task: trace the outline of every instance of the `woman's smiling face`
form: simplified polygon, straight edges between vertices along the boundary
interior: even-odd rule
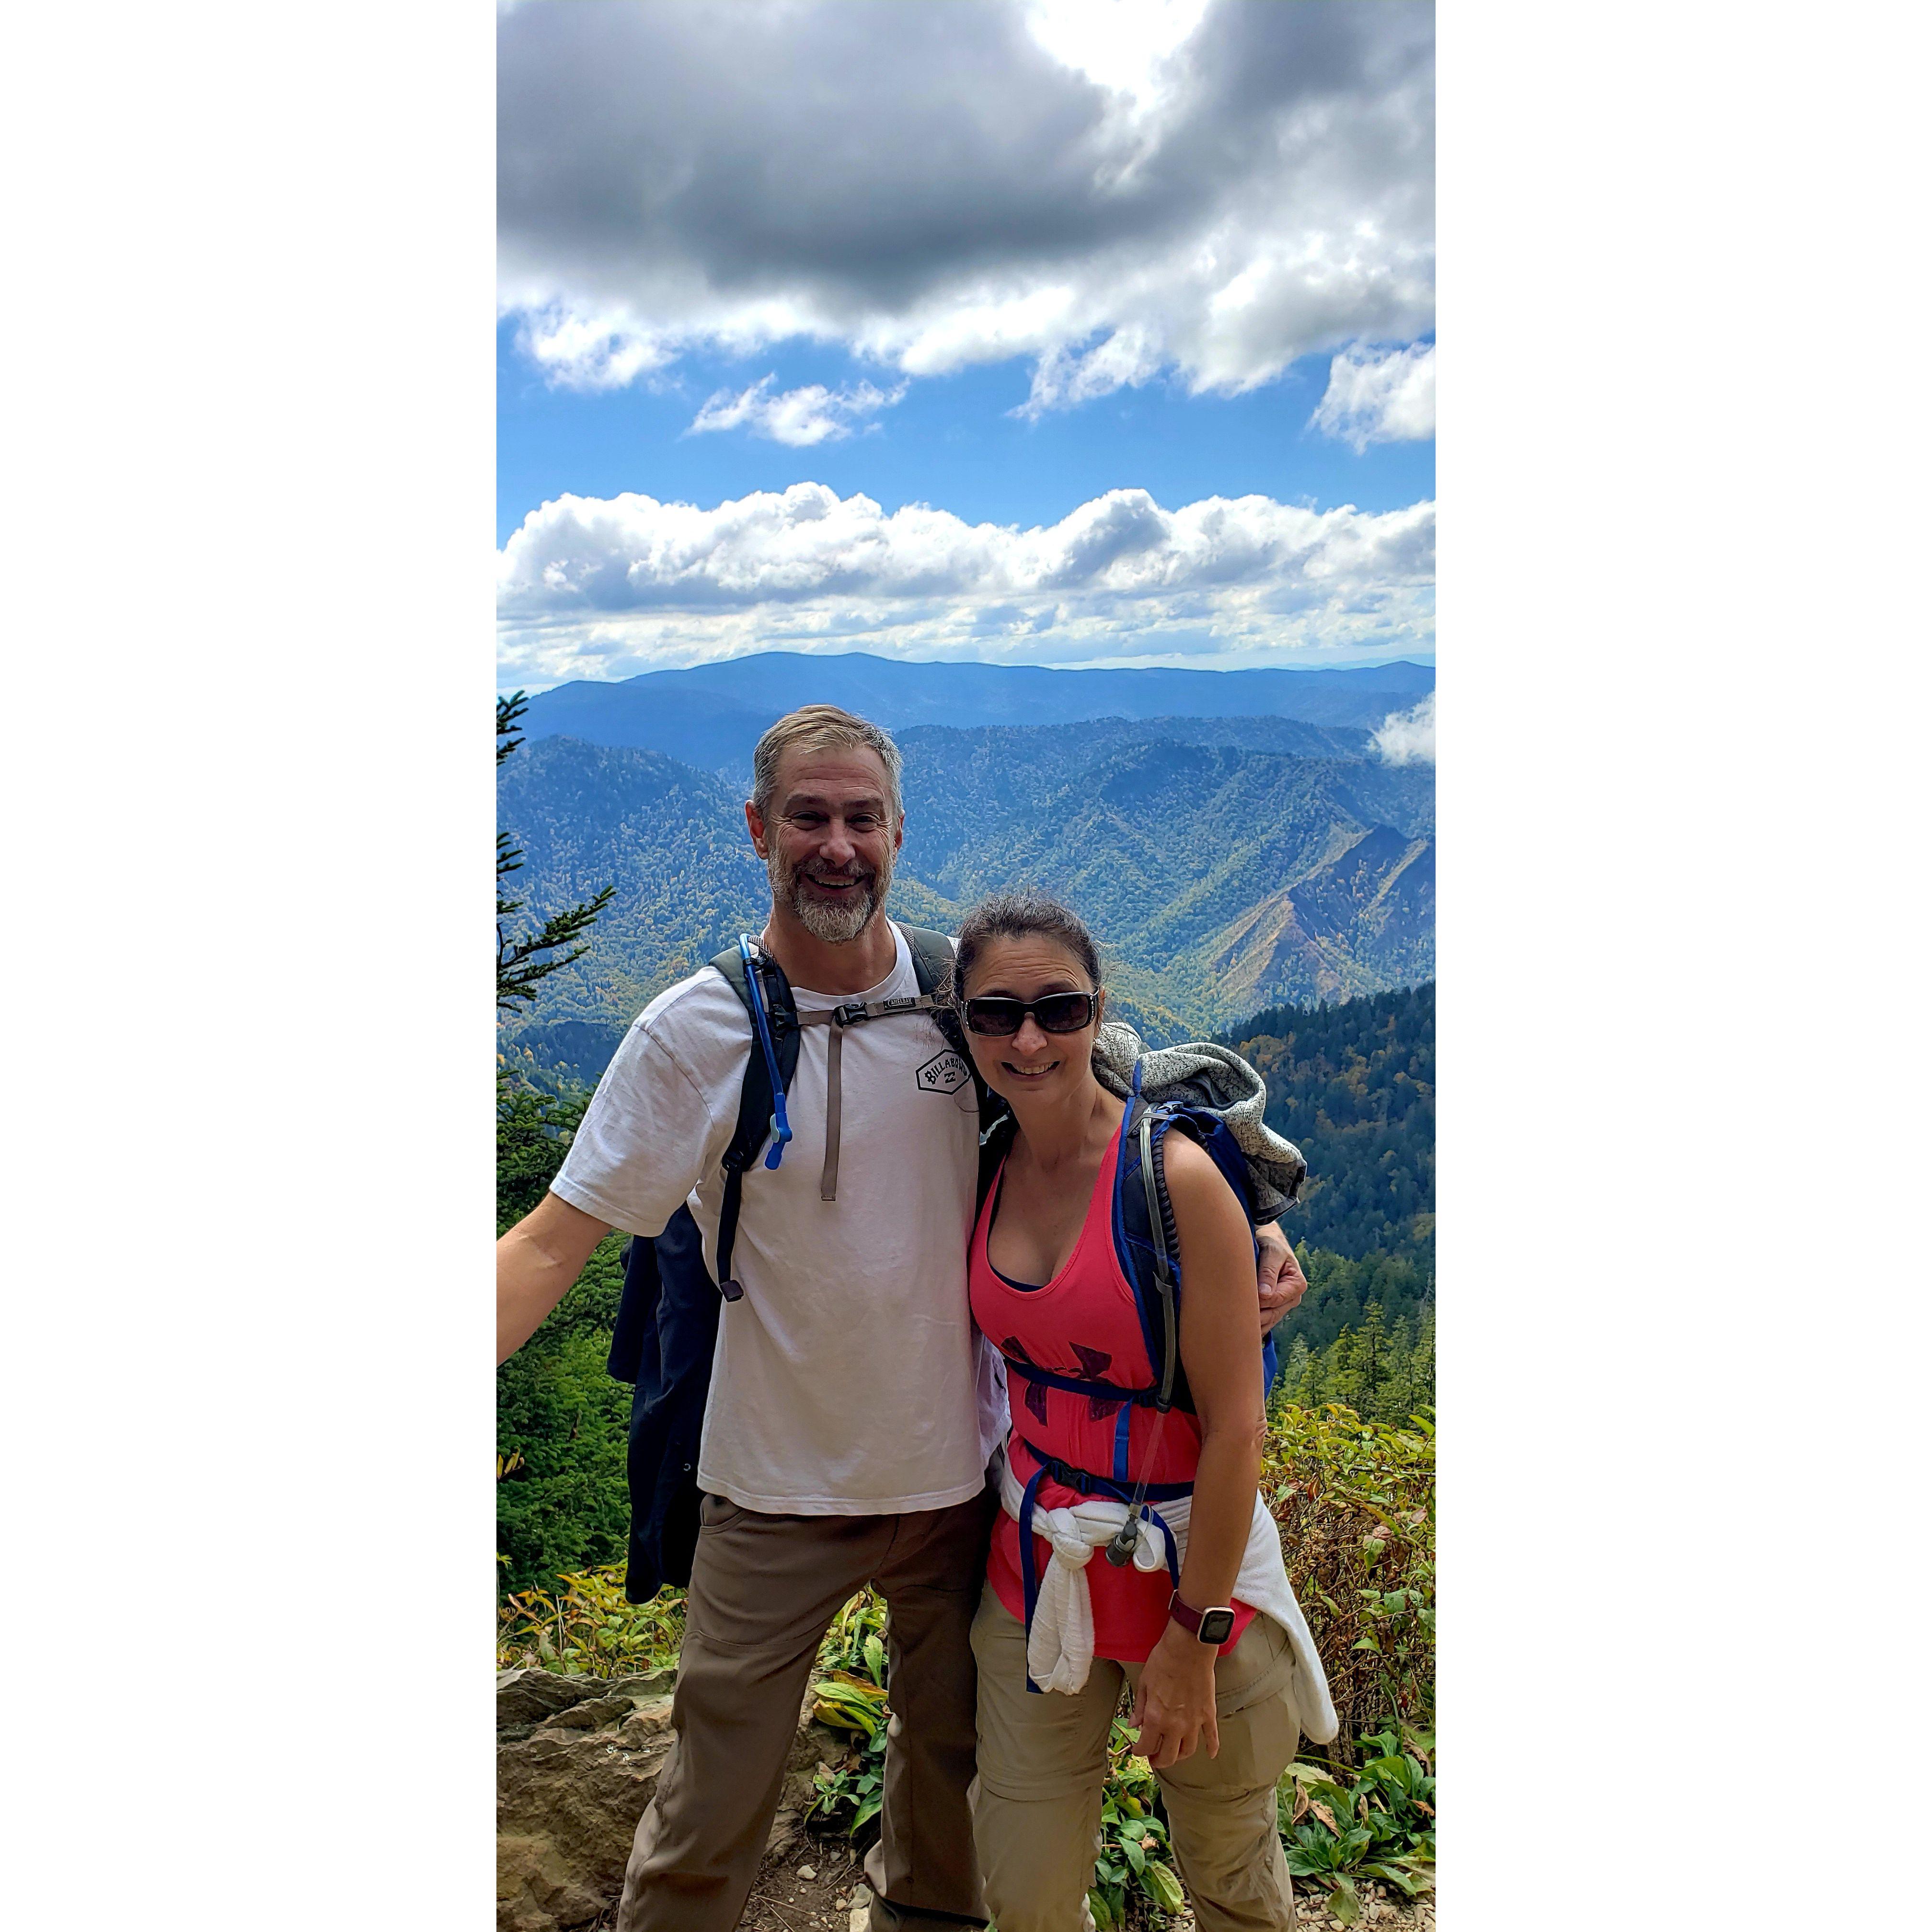
[[[1064,1096],[1090,1076],[1090,1056],[1101,1018],[1102,994],[1089,1023],[1074,1034],[1047,1033],[1032,1014],[1025,1016],[1016,1034],[1004,1037],[984,1036],[967,1029],[965,1036],[980,1073],[988,1085],[1009,1102],[1028,1106],[1038,1096]],[[1082,964],[1058,942],[1044,935],[992,938],[986,941],[973,963],[964,992],[967,999],[1001,997],[1030,1003],[1052,994],[1096,991]]]

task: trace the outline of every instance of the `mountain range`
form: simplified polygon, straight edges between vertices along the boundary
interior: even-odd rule
[[[820,684],[807,691],[773,686],[775,704],[838,698],[892,727],[904,758],[906,835],[890,900],[895,916],[950,929],[984,892],[1024,882],[1054,892],[1087,918],[1102,945],[1112,1010],[1154,1043],[1210,1032],[1272,1003],[1335,1000],[1426,980],[1433,974],[1433,766],[1381,763],[1362,726],[1256,712],[1008,723],[900,723],[876,699]],[[528,739],[500,773],[500,823],[524,856],[509,886],[531,918],[616,886],[584,959],[550,976],[534,1009],[506,1022],[504,1050],[535,1070],[593,1081],[628,1022],[655,993],[763,920],[769,886],[743,826],[748,726],[716,711],[716,736],[686,739],[680,758],[646,746],[553,734],[548,692],[530,703]],[[607,734],[646,717],[636,688],[692,674],[657,673],[625,685],[560,688],[618,694],[601,716]],[[1353,673],[1183,673],[1217,695],[1236,678],[1342,678]],[[764,664],[872,666],[883,659],[773,658]],[[1018,674],[1030,668],[894,665],[890,668]],[[1166,673],[1039,673],[1042,677],[1156,679]],[[1412,683],[1375,701],[1405,709],[1420,694]],[[722,706],[719,693],[686,686],[685,697]],[[1095,685],[1094,701],[1112,703],[1123,687]]]
[[[1046,725],[1105,718],[1143,720],[1190,717],[1274,718],[1342,729],[1355,748],[1391,712],[1412,706],[1434,688],[1433,668],[1404,662],[1343,669],[1212,671],[1160,668],[1073,670],[970,662],[910,662],[856,652],[830,656],[769,652],[687,669],[650,672],[620,682],[575,680],[539,693],[530,700],[525,726],[530,737],[568,734],[595,743],[655,750],[703,768],[746,772],[756,739],[777,718],[806,703],[838,704],[896,732],[914,725]]]

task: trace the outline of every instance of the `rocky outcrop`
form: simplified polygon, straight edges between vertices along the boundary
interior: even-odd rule
[[[650,1798],[670,1745],[671,1672],[617,1679],[561,1676],[530,1669],[500,1672],[497,1679],[498,1932],[558,1932],[589,1924],[618,1897],[636,1823]],[[842,1746],[831,1732],[808,1721],[808,1700],[770,1841],[773,1846],[796,1834],[813,1792],[812,1773],[838,1756]]]

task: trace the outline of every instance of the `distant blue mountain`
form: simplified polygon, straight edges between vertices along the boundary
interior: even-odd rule
[[[1391,712],[1408,708],[1435,687],[1434,668],[1403,661],[1349,669],[1211,670],[1154,668],[1098,670],[890,659],[862,653],[830,656],[770,652],[688,669],[652,672],[617,683],[576,680],[532,698],[525,724],[530,739],[562,734],[596,743],[653,750],[707,770],[743,767],[760,734],[778,716],[806,703],[835,703],[893,730],[918,724],[1039,726],[1107,718],[1274,718],[1356,734],[1378,727]],[[1311,742],[1298,750],[1342,752],[1343,741]]]

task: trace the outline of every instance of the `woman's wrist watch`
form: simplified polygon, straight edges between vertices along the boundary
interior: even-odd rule
[[[1184,1602],[1178,1591],[1170,1597],[1169,1617],[1202,1642],[1218,1647],[1226,1642],[1232,1634],[1234,1612],[1232,1606],[1216,1606],[1197,1611]]]

